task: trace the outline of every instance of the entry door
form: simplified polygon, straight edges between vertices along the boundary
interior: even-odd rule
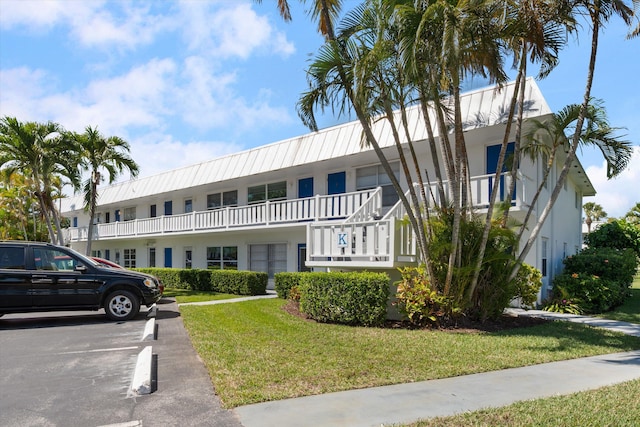
[[[271,281],[273,279],[275,274],[279,272],[287,272],[287,244],[254,244],[249,246],[249,260],[250,270],[253,271],[267,272]]]
[[[300,179],[298,182],[298,198],[302,198],[313,197],[314,193],[313,182],[313,176],[308,178]]]
[[[328,186],[327,193],[330,195],[337,194],[341,194],[346,192],[346,172],[341,172],[333,173],[328,175]]]
[[[333,173],[328,175],[328,186],[327,191],[328,195],[335,195],[342,194],[346,192],[346,172],[341,172]],[[333,217],[339,217],[346,216],[345,212],[343,212],[343,205],[341,197],[334,197],[330,209],[327,213]]]
[[[171,268],[172,266],[172,248],[164,248],[164,267],[167,268]]]
[[[172,201],[165,201],[164,204],[164,215],[172,215]]]
[[[486,175],[492,175],[496,173],[498,160],[501,148],[501,144],[487,146],[486,151]],[[502,172],[506,172],[508,169],[506,163],[510,163],[509,160],[513,161],[514,147],[514,142],[508,143],[505,158],[505,163],[502,168]],[[504,176],[500,176],[499,193],[499,200],[504,202],[505,196],[505,185]],[[489,193],[490,195],[493,187],[493,177],[489,177]],[[515,188],[512,196],[512,200],[515,200]]]

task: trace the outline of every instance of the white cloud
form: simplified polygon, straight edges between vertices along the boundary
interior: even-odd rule
[[[606,163],[604,162],[599,166],[591,166],[586,169],[587,174],[596,189],[597,194],[593,198],[589,198],[584,201],[592,201],[602,206],[607,213],[609,217],[622,217],[638,202],[640,202],[640,146],[635,146],[632,160],[628,168],[619,176],[610,180],[606,179]]]
[[[292,54],[295,50],[293,44],[287,41],[286,37],[283,33],[276,31],[267,19],[256,14],[249,3],[212,3],[197,1],[182,1],[180,5],[183,26],[184,38],[190,50],[221,58],[237,58],[246,59],[256,51],[260,50],[285,56]]]
[[[3,0],[0,6],[0,28],[5,29],[21,26],[25,26],[32,30],[39,31],[43,29],[47,29],[57,24],[67,13],[68,5],[61,1],[17,0]],[[101,4],[96,1],[95,4]]]
[[[131,141],[131,156],[138,164],[140,168],[140,177],[145,177],[198,163],[239,151],[243,148],[224,141],[197,141],[183,142],[175,140],[169,135],[157,133],[150,133]],[[127,180],[129,176],[123,176],[119,180]]]

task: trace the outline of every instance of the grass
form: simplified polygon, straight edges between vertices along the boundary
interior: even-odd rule
[[[597,316],[613,320],[624,321],[634,323],[640,323],[640,274],[635,277],[630,290],[632,296],[626,300],[624,304],[618,307],[613,311],[600,314]]]
[[[194,346],[207,367],[217,393],[227,408],[264,401],[344,390],[440,378],[635,349],[640,348],[640,339],[576,324],[553,322],[537,326],[490,333],[460,333],[425,330],[366,328],[314,323],[291,315],[282,310],[283,300],[273,299],[202,307],[182,306],[181,312]]]
[[[448,427],[471,426],[477,427],[494,426],[532,427],[537,426],[559,426],[568,427],[601,426],[634,427],[640,425],[640,380],[634,380],[616,385],[570,395],[519,402],[502,408],[481,410],[456,416],[434,418],[407,425],[411,427]]]
[[[165,297],[175,297],[177,303],[200,302],[205,301],[229,299],[240,297],[237,295],[210,292],[171,288],[165,288],[163,295]]]

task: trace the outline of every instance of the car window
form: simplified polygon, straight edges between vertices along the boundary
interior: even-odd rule
[[[0,247],[0,269],[25,269],[25,262],[24,247]]]
[[[52,248],[34,248],[34,254],[35,268],[38,270],[71,271],[75,270],[76,266],[83,264],[66,253]]]

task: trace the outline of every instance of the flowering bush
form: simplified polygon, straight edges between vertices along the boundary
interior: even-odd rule
[[[620,249],[601,247],[599,248],[587,248],[575,255],[568,257],[564,260],[565,268],[565,273],[581,273],[589,275],[594,275],[604,279],[616,282],[625,288],[630,285],[636,272],[637,260],[634,252],[630,249]]]
[[[450,299],[446,298],[431,287],[424,267],[413,268],[409,267],[400,270],[403,279],[397,283],[397,304],[400,312],[404,314],[412,324],[422,326],[430,323],[437,324],[439,319],[448,317],[455,312],[459,311],[454,308]]]
[[[626,295],[625,287],[616,282],[594,275],[579,273],[564,273],[557,276],[554,280],[553,296],[549,303],[545,306],[545,310],[578,314],[581,312],[588,313],[600,313],[608,310],[622,303]]]

